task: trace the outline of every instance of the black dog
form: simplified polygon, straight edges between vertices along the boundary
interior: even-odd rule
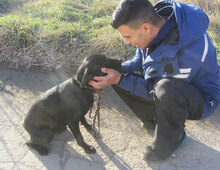
[[[33,105],[30,109],[24,121],[24,127],[30,135],[31,138],[27,145],[36,150],[37,150],[40,155],[48,155],[48,150],[46,146],[52,139],[56,133],[60,132],[66,129],[66,126],[68,126],[75,138],[77,142],[88,154],[95,153],[96,151],[93,147],[88,145],[85,143],[79,128],[79,120],[89,132],[92,128],[87,122],[84,116],[89,110],[92,106],[94,101],[94,89],[87,83],[95,76],[101,76],[106,75],[100,71],[102,67],[112,68],[116,70],[121,71],[121,61],[113,59],[109,59],[102,55],[94,55],[84,59],[75,76],[67,80],[59,85],[52,88],[45,92]]]

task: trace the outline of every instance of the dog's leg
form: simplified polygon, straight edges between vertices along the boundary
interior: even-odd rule
[[[32,142],[31,140],[25,144],[28,144],[26,145],[36,150],[39,154],[43,156],[48,155],[48,150],[45,146],[38,144],[34,144],[34,142]]]
[[[34,149],[41,155],[48,155],[48,150],[46,146],[45,145],[49,143],[53,138],[54,134],[51,130],[47,129],[35,128],[34,130],[33,126],[31,131],[28,131],[31,137],[30,142],[29,140],[26,144],[30,147]]]
[[[67,129],[66,125],[62,125],[58,126],[53,129],[54,133],[60,133],[66,130]]]
[[[84,115],[81,120],[81,124],[88,130],[86,131],[92,131],[92,126],[89,124],[88,123],[85,118]]]
[[[93,147],[86,144],[83,138],[79,128],[79,122],[75,123],[77,122],[72,123],[68,124],[68,126],[73,134],[79,146],[81,146],[87,154],[91,154],[96,152],[96,151]]]

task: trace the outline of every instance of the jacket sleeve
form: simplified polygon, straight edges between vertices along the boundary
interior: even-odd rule
[[[122,78],[118,85],[117,86],[125,90],[130,92],[131,94],[144,98],[144,99],[152,101],[152,97],[148,91],[147,90],[147,83],[143,77],[141,77],[133,75],[129,75],[125,76],[122,76]]]
[[[143,72],[142,67],[142,55],[141,50],[137,48],[135,57],[134,58],[123,63],[122,64],[122,69],[124,73],[133,74],[136,72]]]
[[[217,65],[215,49],[212,45],[210,40],[207,34],[204,34],[201,38],[196,41],[183,49],[182,50],[179,54],[178,58],[179,66],[179,74],[174,75],[173,77],[181,79],[188,82],[192,82],[197,81],[201,78],[204,79],[204,77],[207,73],[210,76],[215,73],[216,73],[217,69]]]

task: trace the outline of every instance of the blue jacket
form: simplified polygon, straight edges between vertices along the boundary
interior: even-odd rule
[[[152,91],[156,80],[163,78],[174,77],[185,81],[191,83],[196,87],[200,89],[204,98],[205,103],[201,119],[204,119],[212,114],[220,102],[220,92],[219,69],[217,59],[216,50],[206,32],[209,25],[209,20],[206,14],[202,10],[195,6],[185,4],[181,2],[169,0],[163,0],[154,5],[155,10],[162,16],[166,15],[168,18],[166,22],[157,35],[149,47],[143,50],[137,48],[135,57],[133,59],[123,63],[122,68],[125,73],[127,73],[127,76],[123,76],[118,86],[136,95],[143,97],[148,100],[152,100]]]

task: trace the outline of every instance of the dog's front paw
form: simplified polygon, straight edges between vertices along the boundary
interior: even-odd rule
[[[90,146],[88,148],[84,149],[87,154],[92,154],[96,153],[96,151],[94,147]]]

